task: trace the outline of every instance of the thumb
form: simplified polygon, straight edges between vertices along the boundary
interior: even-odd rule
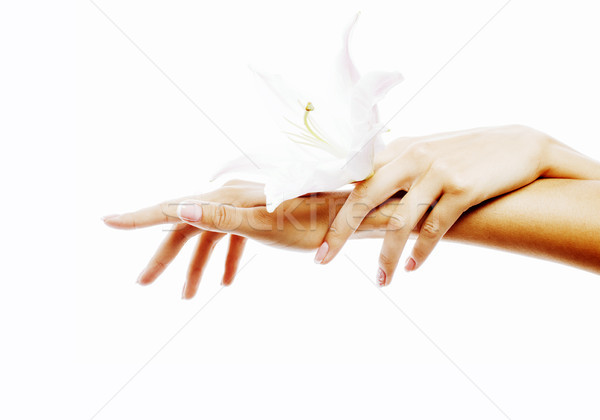
[[[235,233],[239,235],[252,237],[257,236],[257,231],[269,230],[268,221],[263,214],[268,214],[263,207],[255,207],[249,208],[237,207],[220,203],[203,202],[190,200],[180,203],[177,209],[177,214],[182,221],[202,229],[227,233]]]

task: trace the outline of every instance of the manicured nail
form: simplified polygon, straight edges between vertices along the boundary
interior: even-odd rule
[[[406,261],[405,266],[406,267],[404,267],[406,271],[412,271],[415,269],[416,265],[416,264],[415,260],[411,257],[409,257]]]
[[[314,262],[317,264],[321,264],[322,262],[326,256],[329,249],[329,246],[327,242],[323,242],[319,248],[315,256]]]
[[[146,273],[146,269],[144,269],[139,275],[136,281],[136,283],[141,284],[139,285],[144,285],[146,284],[142,282],[143,278]]]
[[[382,268],[379,268],[377,274],[376,279],[377,283],[380,287],[385,286],[386,280],[386,275]]]
[[[226,287],[230,285],[231,283],[231,281],[230,280],[225,278],[225,276],[223,276],[223,278],[221,280],[221,286],[225,286]]]
[[[106,220],[119,216],[119,214],[111,214],[103,216],[101,218],[102,221],[106,221]]]
[[[188,284],[187,281],[184,284],[182,292],[181,299],[186,300],[190,299],[192,297],[188,297],[186,294]]]
[[[195,222],[200,220],[202,216],[202,211],[201,206],[196,203],[187,203],[183,202],[185,203],[180,203],[177,209],[177,215],[182,219]]]

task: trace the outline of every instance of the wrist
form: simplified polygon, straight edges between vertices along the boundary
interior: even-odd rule
[[[600,179],[600,163],[582,154],[553,138],[546,135],[541,162],[541,172],[540,177],[549,178],[583,179],[594,180]]]
[[[539,138],[541,145],[541,152],[539,164],[539,178],[554,178],[561,172],[560,167],[560,159],[557,159],[560,155],[561,144],[549,135],[544,135]]]

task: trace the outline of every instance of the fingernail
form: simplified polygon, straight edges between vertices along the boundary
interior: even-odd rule
[[[406,271],[412,271],[415,269],[416,265],[416,264],[415,260],[411,257],[409,257],[406,261],[405,266],[406,267],[404,267]]]
[[[315,256],[314,262],[317,264],[321,264],[324,259],[326,256],[329,249],[329,244],[328,246],[327,242],[323,242],[319,248]]]
[[[186,297],[187,281],[184,285],[182,292],[181,299],[185,300],[189,298]]]
[[[119,214],[111,214],[103,216],[101,218],[102,221],[106,221],[106,220],[119,216]]]
[[[231,283],[224,275],[221,280],[221,286],[225,286],[226,287],[230,285]],[[227,280],[229,281],[226,281]]]
[[[202,211],[201,206],[196,203],[180,203],[177,209],[177,215],[182,219],[189,221],[199,221],[202,215]]]
[[[382,268],[379,268],[377,274],[376,279],[377,283],[380,287],[385,286],[386,280],[386,275]]]
[[[142,283],[143,278],[146,273],[146,269],[144,269],[139,275],[136,281],[136,283],[141,284],[139,285],[144,285],[143,281]]]

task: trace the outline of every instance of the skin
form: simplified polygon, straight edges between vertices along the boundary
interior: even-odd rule
[[[186,200],[192,199],[218,202],[240,207],[252,207],[264,204],[264,195],[262,191],[262,185],[243,181],[234,181],[226,184],[218,190],[204,194],[171,200],[134,212],[117,215],[111,215],[103,217],[104,222],[111,227],[119,229],[137,229],[156,225],[174,223],[172,227],[147,265],[138,277],[137,282],[142,285],[151,284],[167,267],[187,242],[194,237],[198,238],[187,273],[187,277],[182,294],[183,298],[189,299],[195,295],[205,267],[214,248],[227,234],[219,232],[199,229],[182,222],[177,215],[177,206]],[[229,247],[226,259],[222,284],[227,286],[231,284],[235,276],[247,239],[239,235],[231,234],[229,240]]]
[[[286,201],[273,214],[266,211],[261,184],[233,181],[210,193],[171,200],[138,211],[107,217],[104,221],[109,226],[122,229],[134,229],[169,223],[174,225],[138,279],[139,283],[144,285],[152,283],[173,260],[189,239],[199,236],[182,295],[185,299],[192,298],[196,293],[201,276],[216,243],[229,234],[230,242],[222,285],[230,285],[233,280],[247,237],[268,245],[297,250],[313,250],[320,245],[331,224],[347,201],[350,192],[332,192],[315,194]],[[561,262],[600,274],[600,218],[596,215],[600,204],[600,181],[561,179],[540,179],[518,190],[484,202],[463,213],[443,237],[446,239],[497,248]],[[395,227],[388,222],[402,205],[403,196],[401,192],[373,210],[364,218],[354,234],[355,237],[382,237]],[[412,232],[418,234],[430,212],[426,212]]]
[[[468,209],[490,199],[524,187],[541,178],[567,178],[585,180],[600,180],[600,164],[560,143],[547,135],[531,128],[518,125],[482,128],[419,137],[402,138],[395,141],[379,157],[374,176],[357,184],[333,222],[316,254],[315,261],[324,264],[331,261],[340,251],[347,240],[371,211],[399,191],[407,191],[402,201],[390,219],[390,226],[385,235],[379,259],[378,281],[381,286],[390,283],[410,234],[420,225],[418,237],[405,266],[405,270],[411,271],[421,266],[441,239]],[[569,218],[569,213],[560,215]]]
[[[511,193],[485,202],[469,210],[453,226],[443,238],[447,239],[496,248],[562,263],[600,274],[600,218],[597,213],[600,206],[600,181],[590,180],[556,179],[540,179],[529,185]]]

